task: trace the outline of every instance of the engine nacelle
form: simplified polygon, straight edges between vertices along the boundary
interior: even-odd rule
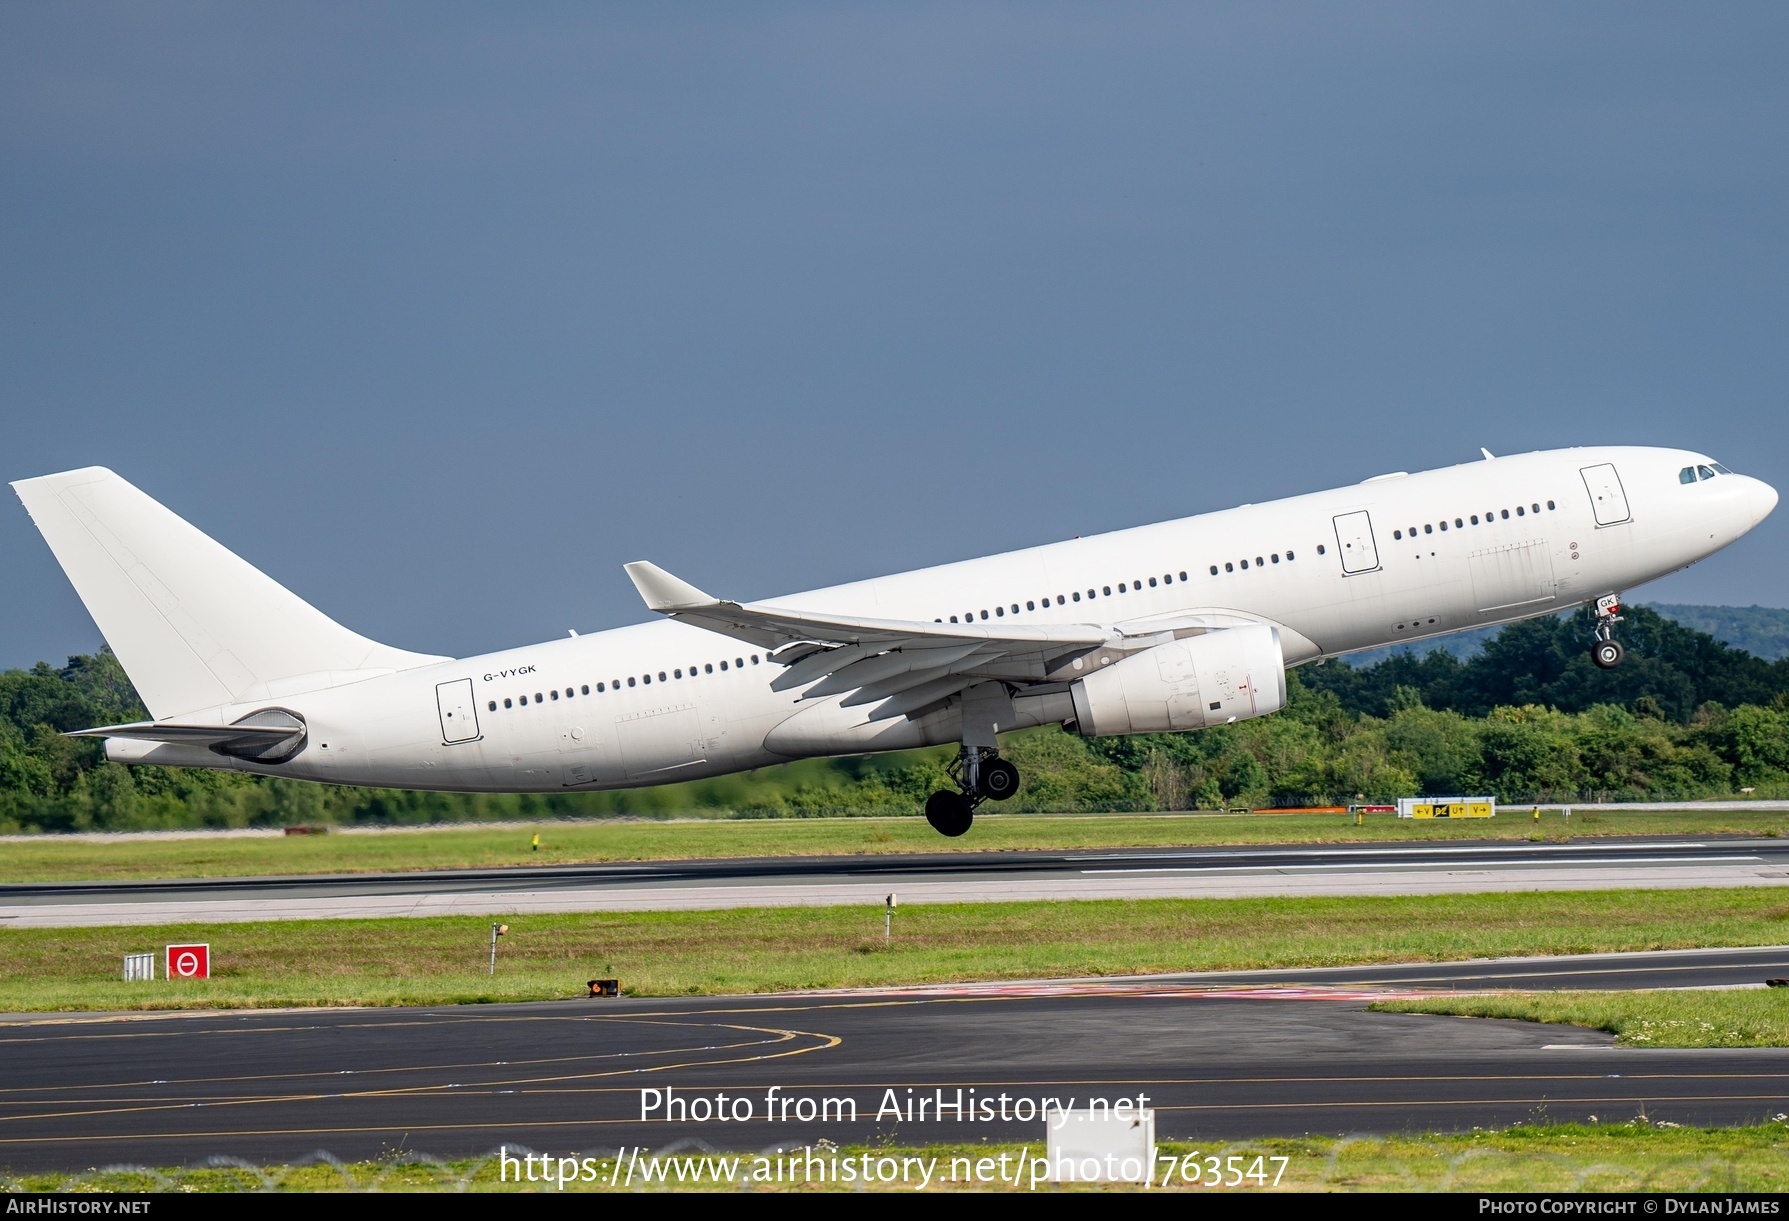
[[[1192,730],[1270,714],[1284,707],[1288,693],[1279,630],[1266,624],[1220,630],[1161,645],[1127,657],[1074,683],[1071,692],[1080,734],[1091,737]]]

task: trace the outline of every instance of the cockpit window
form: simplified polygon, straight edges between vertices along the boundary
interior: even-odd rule
[[[1704,465],[1697,466],[1697,473],[1702,480],[1708,480],[1716,477],[1715,471],[1708,466]]]
[[[1731,475],[1733,472],[1720,463],[1716,462],[1712,464],[1713,468],[1717,473]]]
[[[1696,482],[1696,474],[1694,466],[1687,466],[1679,471],[1679,479],[1681,484],[1692,484]]]

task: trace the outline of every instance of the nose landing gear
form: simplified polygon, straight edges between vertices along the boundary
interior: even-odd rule
[[[1598,598],[1595,608],[1595,638],[1591,652],[1593,664],[1604,670],[1613,670],[1621,664],[1624,657],[1624,648],[1612,638],[1612,625],[1622,620],[1619,594],[1609,594]]]
[[[985,800],[1003,801],[1015,795],[1020,785],[1019,770],[1011,763],[1000,758],[992,749],[965,745],[950,769],[959,791],[941,790],[933,793],[926,802],[926,819],[934,829],[947,837],[958,837],[970,830],[975,809]]]

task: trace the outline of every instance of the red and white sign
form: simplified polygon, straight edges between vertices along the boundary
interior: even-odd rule
[[[209,944],[190,944],[186,945],[170,945],[166,947],[166,979],[208,979],[210,973]]]

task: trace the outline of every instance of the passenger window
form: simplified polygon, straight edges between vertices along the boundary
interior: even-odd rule
[[[1322,544],[1318,544],[1316,549],[1319,556],[1326,554],[1326,547]]]
[[[1025,605],[1027,611],[1032,611],[1036,609],[1034,601],[1028,600]]]
[[[667,681],[665,672],[658,672],[657,676],[660,683]]]
[[[1552,500],[1547,501],[1547,507],[1550,512],[1556,510],[1556,503]]]
[[[1516,512],[1517,516],[1524,516],[1524,511],[1523,507],[1518,505],[1516,508]]]
[[[744,664],[744,659],[736,657],[734,661],[735,668],[743,668]]]
[[[1276,564],[1279,563],[1281,558],[1278,552],[1271,555],[1271,561]]]
[[[1290,549],[1286,553],[1286,560],[1291,563],[1295,558],[1294,554]]]
[[[1509,511],[1506,509],[1501,511],[1501,518],[1507,520],[1510,515]]]
[[[1430,534],[1434,533],[1432,524],[1425,524],[1423,528],[1425,534]]]
[[[627,681],[627,685],[631,688],[637,685],[635,677],[630,676]]]
[[[1011,612],[1015,614],[1019,613],[1019,607],[1017,603],[1013,603],[1015,604],[1011,604]]]
[[[759,656],[755,654],[750,655],[752,664],[760,664]]]
[[[1189,578],[1186,571],[1181,571],[1179,574],[1179,580],[1183,583],[1187,582]]]
[[[1403,536],[1402,529],[1394,529],[1394,540],[1401,540]]]
[[[995,615],[999,617],[1004,617],[1005,613],[1004,607],[995,607]],[[984,613],[984,619],[985,617],[985,611]]]
[[[581,685],[580,691],[582,695],[587,696],[590,694],[590,688],[588,684]]]
[[[951,623],[956,623],[960,621],[957,615],[953,615],[949,617]]]
[[[674,670],[674,676],[680,680],[683,676],[683,670],[680,668]]]
[[[652,679],[650,674],[642,676],[642,681],[644,685],[650,685]]]
[[[727,661],[723,660],[720,664],[720,669],[725,672],[728,668],[728,664]],[[953,622],[955,621],[953,617]]]
[[[1101,588],[1105,596],[1112,596],[1112,590],[1110,586],[1105,586]]]
[[[1095,590],[1089,589],[1087,592],[1088,599],[1092,600],[1096,598],[1097,594]]]
[[[528,696],[524,695],[518,697],[518,704],[525,707],[528,703]]]
[[[1157,587],[1157,581],[1154,577],[1150,578],[1148,583],[1151,588]]]
[[[537,704],[542,702],[542,697],[540,693],[535,693],[534,699]]]
[[[1246,571],[1249,567],[1249,561],[1245,559],[1240,562],[1241,568]]]
[[[551,694],[551,698],[556,702],[559,698],[559,693],[557,689],[554,689]]]
[[[982,620],[987,620],[989,617],[988,611],[984,609],[980,612],[980,616]]]
[[[705,663],[704,668],[704,673],[711,674],[714,672],[714,667],[712,663]]]
[[[1470,517],[1471,524],[1475,525],[1479,524],[1479,516],[1475,514]]]
[[[503,702],[506,709],[513,707],[511,699],[506,698]]]
[[[606,687],[605,683],[599,681],[597,688],[598,693],[603,693],[606,691]]]
[[[1440,531],[1446,532],[1449,527],[1447,522],[1444,520],[1439,523]]]
[[[497,709],[497,705],[495,699],[488,702],[488,710],[493,712]]]
[[[1081,594],[1077,591],[1072,594],[1073,601],[1078,603],[1081,599]]]
[[[1210,566],[1210,574],[1214,576],[1219,574],[1219,569],[1215,564]]]
[[[1534,503],[1530,506],[1533,513],[1538,514],[1541,510],[1539,503]]]

